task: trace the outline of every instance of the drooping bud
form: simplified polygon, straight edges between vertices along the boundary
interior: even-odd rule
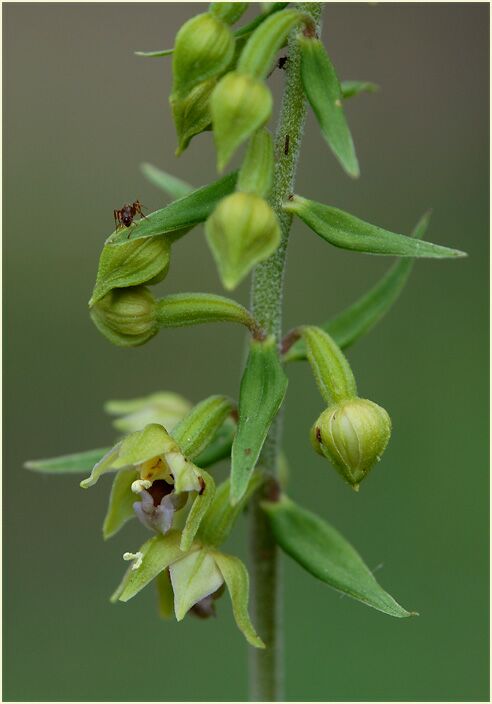
[[[154,336],[158,330],[156,311],[156,301],[148,289],[142,286],[131,288],[113,289],[95,304],[90,311],[91,317],[98,330],[113,344],[124,347],[129,347],[142,345]]]
[[[218,156],[218,170],[222,171],[238,147],[259,128],[269,120],[272,110],[272,96],[269,89],[263,81],[252,76],[236,72],[229,72],[218,83],[211,97],[211,110],[214,134]]]
[[[210,79],[195,86],[186,96],[182,97],[174,94],[170,96],[170,102],[171,106],[178,139],[178,146],[176,152],[176,156],[181,155],[185,150],[193,137],[211,128],[210,97],[216,85],[216,79]]]
[[[205,226],[207,239],[217,264],[223,285],[230,290],[236,287],[256,264],[272,254],[280,243],[280,227],[275,213],[264,199],[254,194],[236,192],[222,200],[207,221]]]
[[[337,470],[354,489],[358,490],[360,482],[365,478],[375,463],[379,461],[388,443],[391,433],[391,420],[386,410],[368,399],[355,398],[343,401],[325,410],[320,416],[311,430],[311,441],[316,451],[330,460]]]
[[[169,269],[171,249],[169,241],[165,236],[160,236],[134,240],[119,246],[105,245],[101,253],[95,287],[88,305],[92,306],[100,300],[113,289],[158,283],[165,277]]]
[[[228,25],[218,17],[208,13],[203,13],[192,18],[183,25],[177,34],[173,56],[173,94],[184,96],[195,86],[200,83],[216,76],[226,70],[233,57],[235,44],[233,35]]]

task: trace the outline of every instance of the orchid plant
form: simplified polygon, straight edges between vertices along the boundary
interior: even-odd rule
[[[198,189],[153,166],[144,165],[146,176],[175,200],[135,222],[121,223],[105,242],[89,307],[92,320],[108,341],[123,348],[147,344],[163,329],[218,322],[242,324],[247,330],[247,355],[237,399],[215,394],[195,405],[170,390],[134,400],[109,401],[106,408],[120,437],[114,446],[26,464],[32,470],[55,473],[88,473],[80,487],[90,488],[107,472],[114,475],[102,536],[107,540],[136,517],[151,536],[140,546],[131,546],[122,558],[131,562],[111,600],[127,602],[153,581],[158,591],[160,615],[181,620],[188,614],[205,618],[215,613],[217,600],[228,590],[236,623],[253,649],[250,678],[252,700],[282,700],[279,551],[284,551],[304,569],[333,588],[388,615],[402,619],[412,614],[385,591],[350,543],[322,517],[313,514],[290,497],[280,437],[282,418],[279,412],[286,398],[288,365],[306,359],[323,401],[319,418],[312,421],[311,439],[314,450],[330,463],[347,486],[357,490],[383,455],[392,433],[389,413],[375,402],[358,396],[356,380],[344,351],[372,329],[393,305],[408,279],[415,257],[458,258],[464,253],[423,240],[430,218],[424,214],[411,236],[394,233],[296,193],[294,186],[307,106],[314,111],[323,139],[347,175],[359,177],[359,163],[344,111],[345,101],[362,92],[374,92],[378,86],[364,81],[340,81],[320,37],[322,3],[265,3],[254,19],[234,30],[250,3],[213,3],[179,29],[173,50],[138,53],[151,57],[172,56],[173,86],[169,100],[177,134],[177,156],[190,147],[197,136],[211,132],[216,146],[218,179]],[[371,290],[331,320],[300,325],[284,334],[281,323],[283,280],[289,234],[294,216],[332,247],[399,258]],[[179,240],[201,223],[222,283],[229,292],[252,273],[250,310],[228,297],[199,292],[172,293],[157,299],[150,289],[166,277],[172,256],[179,256]],[[251,550],[249,570],[238,557],[225,553],[223,545],[247,506]],[[269,128],[274,103],[267,79],[275,66],[285,68],[285,85],[275,138]],[[231,475],[216,487],[214,466],[227,459]],[[242,159],[238,170],[223,173],[238,152]],[[249,613],[249,573],[254,583],[252,617]]]

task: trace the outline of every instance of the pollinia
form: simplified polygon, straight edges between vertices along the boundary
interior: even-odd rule
[[[290,494],[280,442],[280,410],[286,398],[288,365],[305,359],[321,395],[320,416],[305,425],[314,449],[350,488],[357,490],[383,456],[391,434],[391,416],[375,401],[360,397],[354,373],[344,352],[377,324],[400,296],[416,257],[457,258],[464,253],[424,240],[430,217],[425,214],[410,236],[390,232],[330,205],[314,202],[293,189],[307,105],[314,111],[323,139],[348,177],[359,177],[359,162],[344,110],[345,101],[359,93],[376,91],[374,83],[340,80],[321,40],[321,3],[266,3],[253,20],[236,28],[250,3],[213,3],[178,29],[173,50],[140,53],[146,56],[172,56],[173,84],[169,102],[177,134],[177,155],[192,147],[195,137],[212,132],[217,157],[217,176],[207,185],[196,189],[149,164],[143,167],[148,178],[175,199],[166,206],[112,232],[103,247],[89,310],[97,329],[114,345],[130,347],[146,344],[167,328],[222,322],[244,325],[248,338],[248,352],[236,400],[216,392],[196,405],[169,390],[133,400],[107,402],[119,437],[113,447],[27,463],[29,469],[54,473],[88,473],[80,487],[93,487],[106,472],[114,477],[102,533],[107,540],[135,517],[149,533],[142,545],[130,545],[123,558],[131,563],[111,599],[126,603],[153,581],[158,594],[160,616],[182,620],[188,613],[204,618],[214,614],[224,590],[230,594],[235,621],[250,645],[260,651],[252,657],[252,698],[263,700],[281,699],[278,547],[315,577],[343,593],[395,618],[411,616],[381,587],[353,547],[325,519],[299,506]],[[375,286],[351,306],[328,321],[310,321],[285,334],[281,332],[281,295],[289,230],[295,216],[328,244],[342,249],[399,258]],[[179,256],[179,241],[201,223],[222,284],[229,293],[253,273],[251,310],[228,297],[199,292],[171,292],[158,299],[152,288],[165,279],[173,256]],[[250,570],[255,584],[252,618],[248,609],[249,571],[239,558],[225,553],[222,547],[247,505],[251,550]],[[275,137],[270,130],[274,103],[267,79],[278,62],[285,70],[285,88]],[[213,466],[225,459],[231,467],[228,479],[216,486]],[[227,170],[233,157],[241,159],[238,171]]]

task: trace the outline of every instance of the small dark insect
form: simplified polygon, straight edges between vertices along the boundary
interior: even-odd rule
[[[287,156],[289,152],[289,148],[290,136],[287,134],[285,138],[284,149],[284,154]]]
[[[288,60],[288,56],[282,56],[284,57],[280,57],[277,64],[279,69],[284,69],[285,66]]]
[[[130,227],[133,222],[134,217],[138,214],[144,218],[146,217],[142,211],[142,205],[139,200],[137,200],[131,204],[125,204],[121,209],[113,211],[115,223],[115,228],[118,229],[121,227]]]

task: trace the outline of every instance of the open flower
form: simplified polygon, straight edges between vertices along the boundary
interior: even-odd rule
[[[90,476],[80,483],[84,489],[95,484],[101,475],[110,471],[119,470],[114,482],[104,528],[105,537],[114,534],[133,513],[146,527],[164,535],[171,529],[175,513],[184,507],[190,494],[195,493],[183,532],[184,548],[191,543],[202,518],[209,506],[215,492],[215,487],[212,477],[194,465],[182,452],[179,446],[163,426],[154,423],[146,426],[143,430],[132,433],[114,447],[95,465]],[[135,495],[139,495],[139,500],[135,502]]]
[[[172,588],[174,610],[177,620],[181,621],[187,613],[206,617],[213,614],[213,602],[222,592],[225,585],[231,598],[234,616],[237,624],[249,643],[255,647],[263,648],[264,644],[255,631],[248,614],[249,578],[245,565],[238,558],[223,553],[211,546],[198,541],[193,542],[188,551],[184,554],[181,549],[182,538],[179,531],[171,530],[165,535],[157,535],[150,539],[135,553],[125,553],[124,559],[133,559],[133,565],[126,573],[120,585],[111,598],[113,602],[119,601],[126,602],[134,596],[153,580],[165,576],[165,583]],[[167,578],[166,571],[168,571],[170,582]]]

